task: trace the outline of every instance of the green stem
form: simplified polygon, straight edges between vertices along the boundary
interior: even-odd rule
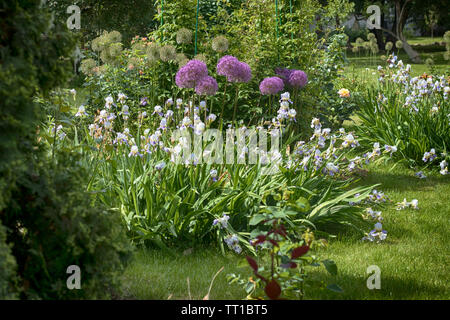
[[[197,53],[197,39],[198,27],[198,23],[199,7],[199,0],[197,0],[197,4],[196,19],[195,36],[195,42],[194,57]]]
[[[163,26],[164,22],[164,0],[161,0],[161,27]],[[165,30],[161,29],[161,40],[163,43],[164,39],[164,31]]]
[[[225,83],[223,98],[222,102],[222,106],[221,111],[219,124],[220,128],[220,130],[222,130],[223,124],[223,117],[225,101],[226,97],[226,93],[228,82]]]
[[[235,127],[237,127],[235,123],[235,119],[237,106],[238,97],[239,87],[240,86],[236,85],[236,90],[234,106],[233,116],[233,120],[232,122]]]

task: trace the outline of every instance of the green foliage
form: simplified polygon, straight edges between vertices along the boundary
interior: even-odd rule
[[[298,236],[287,231],[285,226],[281,221],[285,216],[285,214],[273,210],[272,213],[266,216],[261,224],[266,230],[257,235],[255,239],[251,242],[256,248],[260,262],[259,264],[254,258],[247,256],[246,258],[256,278],[251,277],[247,279],[242,279],[240,275],[231,274],[227,276],[230,284],[236,283],[242,286],[248,294],[247,299],[263,299],[266,297],[273,300],[284,299],[303,299],[308,284],[308,269],[323,264],[326,270],[333,276],[337,276],[337,266],[332,260],[326,259],[322,261],[312,251],[318,247],[322,247],[326,246],[326,241],[322,239],[318,241],[314,240],[314,234],[308,230]],[[335,284],[328,286],[340,290],[339,286]]]
[[[244,2],[239,6],[228,1],[221,1],[213,4],[215,15],[210,15],[206,22],[200,11],[197,47],[197,55],[194,56],[194,41],[188,41],[195,29],[196,0],[185,0],[180,2],[165,2],[164,7],[154,19],[163,24],[145,38],[136,37],[132,41],[132,48],[123,52],[122,56],[115,60],[118,64],[108,64],[93,66],[93,60],[99,61],[99,55],[89,56],[82,64],[84,72],[89,76],[86,84],[93,98],[87,102],[97,109],[103,104],[102,100],[111,93],[113,87],[133,98],[150,97],[150,108],[159,101],[171,98],[180,98],[180,92],[174,82],[175,72],[189,59],[196,58],[206,62],[213,77],[221,55],[230,54],[249,64],[252,70],[252,80],[248,83],[240,84],[238,88],[228,88],[224,77],[215,75],[219,88],[218,94],[210,98],[215,110],[219,110],[224,106],[223,116],[225,123],[230,120],[234,104],[238,106],[241,121],[247,123],[264,116],[266,120],[271,120],[276,114],[266,107],[269,97],[259,95],[259,84],[266,76],[274,76],[276,67],[302,69],[308,74],[309,84],[300,91],[300,97],[295,101],[298,120],[294,130],[306,137],[310,131],[308,122],[314,116],[320,115],[321,119],[329,126],[335,127],[341,124],[353,110],[353,105],[349,104],[344,107],[331,110],[335,100],[337,90],[334,83],[345,61],[344,51],[348,38],[338,32],[328,32],[326,27],[332,14],[312,28],[316,23],[316,15],[329,7],[320,5],[317,0],[309,0],[294,4],[291,12],[288,1],[280,1],[278,7],[278,19],[275,13],[275,3],[271,1],[264,2],[251,0]],[[316,32],[320,29],[326,31],[319,39]],[[170,59],[166,58],[164,53],[170,48]],[[344,14],[348,11],[342,9],[337,14]],[[95,52],[96,42],[91,43]],[[251,46],[252,50],[242,50]],[[172,62],[175,54],[177,62]]]
[[[11,299],[16,298],[16,288],[14,288],[14,282],[16,275],[16,263],[15,259],[11,254],[10,246],[6,242],[6,231],[4,226],[0,222],[0,300]]]
[[[134,35],[144,35],[152,30],[156,27],[156,21],[153,20],[156,13],[156,7],[153,1],[141,0],[130,0],[126,1],[118,0],[109,1],[105,2],[93,0],[47,0],[47,6],[54,12],[57,22],[65,23],[70,15],[66,13],[67,8],[72,5],[76,5],[80,7],[81,11],[81,27],[80,31],[83,36],[83,43],[87,42],[98,36],[103,30],[118,30],[123,36],[123,42],[128,45]]]
[[[85,191],[86,171],[73,156],[65,152],[57,156],[57,164],[48,168],[48,162],[33,156],[29,161],[29,169],[18,181],[7,208],[2,211],[3,222],[9,229],[8,240],[15,244],[11,250],[18,263],[18,274],[20,278],[21,292],[23,298],[56,299],[103,298],[110,297],[111,292],[117,287],[117,276],[126,261],[131,249],[122,226],[119,213],[95,202],[91,194]],[[78,265],[81,270],[81,290],[69,290],[66,286],[67,275],[66,270],[70,265]]]
[[[224,237],[237,233],[244,241],[252,230],[250,221],[264,205],[287,207],[291,203],[280,199],[270,202],[273,193],[292,193],[292,199],[306,201],[308,205],[298,202],[291,209],[298,213],[291,222],[297,229],[305,224],[323,231],[326,224],[337,224],[351,225],[361,220],[360,208],[349,206],[357,193],[366,194],[369,189],[351,188],[351,180],[342,172],[342,181],[332,178],[325,173],[331,150],[323,153],[327,161],[314,165],[311,158],[297,158],[296,153],[292,155],[297,164],[272,175],[266,173],[267,166],[256,164],[223,163],[193,162],[185,158],[181,164],[174,160],[177,156],[177,149],[183,150],[184,146],[179,138],[174,135],[181,121],[191,120],[185,113],[188,106],[184,101],[177,106],[165,103],[157,113],[130,98],[116,99],[119,94],[112,92],[110,99],[115,103],[102,111],[103,117],[115,114],[116,118],[111,118],[107,128],[98,112],[92,111],[83,117],[72,118],[69,113],[58,136],[63,132],[68,137],[55,140],[53,120],[42,131],[42,137],[50,149],[81,148],[84,162],[91,170],[88,190],[95,190],[100,201],[121,212],[130,237],[137,243],[152,243],[160,246],[178,244],[210,243],[215,240],[222,247]],[[60,97],[54,99],[55,106],[43,106],[50,110],[60,109],[75,110],[72,100],[66,97],[69,93],[62,92]],[[281,150],[288,150],[293,143],[292,130],[290,123],[285,129]],[[229,229],[221,230],[213,225],[214,220],[221,218],[224,213],[230,217]],[[341,144],[336,162],[345,170],[346,163],[340,159],[348,150]],[[204,110],[200,109],[197,121],[203,118],[208,129],[214,124],[205,119]],[[203,136],[202,151],[212,147],[211,141]],[[164,127],[160,127],[161,117],[170,111],[174,114],[166,118]],[[185,132],[193,142],[196,138],[190,128]],[[307,150],[315,150],[316,139],[312,139]],[[129,115],[124,116],[122,111],[125,105],[129,106]],[[292,157],[283,152],[282,156],[287,162]],[[216,169],[216,177],[212,176],[211,171]],[[343,135],[339,133],[341,142]]]
[[[38,87],[43,93],[66,80],[70,69],[70,62],[65,57],[70,56],[74,46],[74,40],[64,26],[58,23],[51,24],[50,13],[39,8],[41,1],[33,0],[26,1],[8,1],[0,3],[0,18],[3,26],[0,32],[0,100],[2,104],[2,115],[0,119],[0,125],[2,133],[0,139],[0,209],[4,206],[15,179],[23,167],[22,153],[29,151],[34,134],[34,129],[29,130],[40,116],[30,98],[36,92]]]
[[[0,283],[1,296],[8,298],[18,295],[23,298],[57,298],[106,297],[108,288],[113,284],[115,270],[120,269],[122,256],[126,254],[128,244],[121,231],[117,214],[96,204],[84,190],[83,170],[69,151],[57,157],[52,149],[41,150],[37,141],[40,122],[52,113],[55,117],[67,111],[63,108],[53,109],[39,108],[33,98],[37,95],[48,98],[49,90],[64,83],[70,75],[71,66],[69,58],[74,50],[75,39],[62,23],[51,19],[50,11],[41,7],[41,1],[33,0],[1,2],[0,11],[2,25],[0,39],[0,100],[2,104],[0,152],[0,217],[6,228],[6,241],[3,226],[0,231],[1,278]],[[85,283],[83,290],[69,291],[65,285],[67,276],[66,269],[70,264],[77,264],[81,267]],[[7,282],[16,281],[12,272],[14,258],[17,263],[17,290]],[[5,243],[11,244],[11,256]]]
[[[350,99],[344,99],[338,96],[338,90],[342,88],[337,87],[338,81],[342,76],[344,66],[347,61],[345,54],[345,49],[348,38],[344,33],[335,33],[329,37],[327,42],[323,41],[324,49],[320,62],[318,62],[310,76],[311,80],[308,92],[318,106],[318,115],[325,126],[334,129],[342,127],[343,122],[349,118],[356,108],[356,104]]]

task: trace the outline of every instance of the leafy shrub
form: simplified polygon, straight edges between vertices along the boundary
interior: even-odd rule
[[[31,128],[41,116],[30,98],[38,88],[44,93],[63,82],[69,75],[67,71],[71,69],[70,61],[60,58],[70,56],[75,44],[74,39],[61,23],[50,24],[51,16],[49,12],[40,8],[40,1],[27,1],[5,1],[0,4],[0,18],[3,24],[9,27],[2,27],[0,33],[0,54],[1,58],[0,71],[0,100],[2,104],[2,114],[0,121],[1,134],[0,139],[0,209],[4,206],[16,178],[23,168],[23,153],[29,152],[35,131]]]
[[[366,28],[359,28],[355,30],[355,29],[349,27],[345,27],[345,34],[348,36],[350,44],[351,43],[356,42],[356,39],[359,38],[366,38],[368,33],[368,29]]]
[[[81,298],[103,298],[108,297],[112,289],[115,289],[117,275],[129,254],[130,247],[121,223],[119,214],[95,202],[90,194],[85,192],[86,178],[85,169],[64,153],[57,156],[58,163],[47,168],[47,162],[36,159],[30,159],[29,171],[19,178],[7,208],[2,211],[3,222],[9,229],[8,240],[15,244],[11,250],[18,263],[18,274],[20,278],[22,295],[25,298],[56,299]],[[81,270],[81,290],[70,290],[66,287],[67,269],[71,265],[78,265]]]
[[[71,68],[70,59],[76,40],[61,22],[51,19],[51,13],[41,5],[41,0],[4,1],[0,5],[0,19],[6,27],[1,29],[0,44],[0,98],[2,105],[0,151],[0,217],[6,229],[0,226],[0,296],[8,298],[12,297],[33,298],[105,297],[107,293],[106,289],[112,284],[114,270],[122,264],[119,260],[126,251],[127,242],[122,241],[118,216],[95,204],[83,185],[83,169],[70,158],[70,153],[58,157],[51,149],[40,150],[37,143],[39,122],[51,115],[56,116],[61,110],[41,109],[32,98],[37,95],[47,98],[50,90],[63,84],[69,76]],[[79,264],[86,281],[82,290],[65,290],[66,270],[70,264]],[[12,274],[14,258],[17,264],[17,278]],[[17,290],[11,283],[18,283]],[[10,250],[4,243],[12,245]]]
[[[15,259],[11,254],[10,250],[10,246],[6,242],[6,231],[4,226],[0,222],[0,300],[8,299],[12,299],[16,297],[16,288],[14,288],[14,283],[16,272],[16,263]]]
[[[257,250],[260,263],[250,256],[246,257],[248,263],[252,269],[255,276],[245,280],[239,275],[232,274],[227,276],[230,284],[236,283],[244,287],[248,295],[247,299],[262,299],[263,295],[272,300],[285,299],[303,299],[307,285],[308,287],[308,269],[319,266],[323,263],[327,271],[335,277],[337,274],[337,267],[334,261],[327,259],[322,261],[315,255],[308,254],[317,248],[326,246],[326,242],[324,239],[318,240],[314,240],[314,234],[308,230],[298,236],[289,232],[285,225],[280,221],[288,215],[294,213],[286,211],[273,210],[266,210],[263,215],[264,219],[260,224],[264,226],[266,230],[257,235],[251,243]],[[336,291],[343,291],[335,283],[327,287]]]

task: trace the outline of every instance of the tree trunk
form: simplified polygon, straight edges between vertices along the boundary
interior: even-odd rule
[[[407,43],[406,39],[401,41],[403,42],[403,48],[407,54],[410,59],[415,63],[420,63],[421,61],[420,57],[417,51],[416,51]]]
[[[403,42],[403,48],[407,54],[410,59],[415,63],[420,63],[421,61],[418,53],[408,44],[406,39],[403,34],[403,30],[405,26],[408,15],[408,10],[407,5],[412,0],[395,0],[395,22],[394,26],[395,30],[395,37]]]

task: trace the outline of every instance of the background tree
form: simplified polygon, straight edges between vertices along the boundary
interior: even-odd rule
[[[438,12],[432,9],[431,8],[425,16],[425,22],[429,28],[431,33],[431,38],[433,38],[434,29],[435,29],[439,20],[439,16]]]

